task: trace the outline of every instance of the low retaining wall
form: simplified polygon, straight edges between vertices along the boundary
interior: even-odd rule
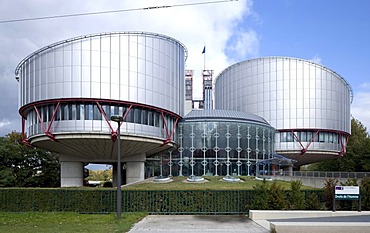
[[[300,180],[304,186],[308,186],[318,188],[324,188],[325,184],[325,181],[330,178],[327,178],[309,177],[303,177],[285,176],[263,176],[267,179],[268,178],[274,180],[291,181]],[[338,185],[339,183],[340,182],[344,183],[348,180],[344,178],[332,178],[330,179],[334,179],[338,180]]]
[[[348,222],[340,221],[339,223],[335,217],[369,216],[367,217],[370,218],[370,212],[368,211],[361,212],[349,211],[331,212],[333,211],[273,211],[251,210],[249,212],[249,218],[260,225],[274,233],[297,233],[295,232],[303,233],[322,232],[329,233],[366,232],[370,232],[370,221],[355,222],[355,221]],[[323,222],[319,219],[324,217],[333,217],[333,221],[327,221]],[[278,221],[283,220],[285,221]]]

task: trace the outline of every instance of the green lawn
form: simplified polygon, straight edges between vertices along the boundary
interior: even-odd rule
[[[123,190],[253,190],[253,187],[258,183],[263,181],[257,180],[253,177],[244,176],[240,177],[244,182],[228,182],[222,181],[222,177],[217,177],[212,176],[204,178],[209,182],[196,183],[184,182],[187,177],[172,177],[173,181],[168,183],[158,183],[150,181],[127,186],[124,187]],[[290,182],[282,181],[276,181],[280,184],[287,190],[290,190]],[[307,187],[303,186],[301,190],[307,189],[312,190],[312,187]]]
[[[15,213],[10,213],[0,212],[0,232],[8,233],[33,233],[68,232],[92,232],[96,233],[103,232],[126,232],[131,228],[133,224],[139,221],[147,215],[144,213],[122,213],[122,217],[121,221],[118,221],[115,214],[81,214],[69,212],[58,213],[54,212]]]

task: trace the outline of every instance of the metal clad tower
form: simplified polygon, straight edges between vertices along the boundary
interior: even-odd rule
[[[350,105],[353,94],[350,86],[343,77],[334,71],[314,62],[295,58],[281,57],[268,57],[244,61],[233,65],[227,68],[216,78],[215,87],[215,108],[248,112],[261,116],[277,129],[275,144],[276,152],[297,160],[297,166],[338,157],[345,153],[348,139],[351,131],[350,126]]]
[[[185,115],[190,112],[194,108],[193,99],[193,70],[185,70]]]
[[[203,94],[204,108],[205,110],[209,110],[213,109],[213,70],[204,70],[202,71],[203,85]]]
[[[175,129],[179,120],[184,114],[184,69],[187,50],[180,42],[172,38],[154,33],[134,32],[118,32],[82,36],[66,40],[44,47],[25,58],[16,68],[16,77],[19,82],[20,94],[20,114],[22,118],[22,134],[25,142],[60,154],[62,186],[82,186],[83,179],[83,164],[88,162],[103,163],[114,163],[117,159],[117,148],[115,144],[117,136],[117,125],[110,121],[110,115],[121,115],[124,119],[121,128],[122,139],[121,146],[121,158],[126,164],[127,183],[144,179],[144,163],[146,156],[171,148],[176,141]]]

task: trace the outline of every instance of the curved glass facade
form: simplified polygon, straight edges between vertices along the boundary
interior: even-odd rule
[[[109,134],[111,130],[108,123],[105,119],[105,116],[110,123],[110,116],[117,115],[126,116],[121,128],[126,135],[132,135],[159,138],[163,140],[167,139],[166,127],[172,131],[176,120],[175,116],[167,113],[163,113],[155,109],[142,106],[133,106],[126,104],[103,102],[99,103],[95,102],[76,102],[62,102],[59,106],[55,103],[48,104],[32,108],[27,113],[26,132],[29,137],[45,133],[45,127],[50,124],[51,130],[54,134],[61,133],[101,132]],[[176,140],[176,138],[171,139]]]
[[[256,162],[271,158],[274,153],[274,141],[275,129],[262,119],[252,114],[241,113],[241,118],[238,112],[231,111],[207,110],[199,111],[193,110],[179,123],[178,134],[179,145],[178,149],[168,154],[162,153],[162,170],[163,175],[181,176],[189,176],[193,175],[198,176],[255,175],[256,171]],[[226,118],[224,113],[228,113]]]

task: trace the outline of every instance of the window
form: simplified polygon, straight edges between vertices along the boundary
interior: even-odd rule
[[[67,104],[62,104],[61,107],[61,120],[67,120],[68,116],[68,108]]]
[[[319,140],[319,142],[325,142],[325,133],[324,132],[320,132],[318,136]]]
[[[293,142],[294,140],[294,138],[292,132],[282,132],[281,135],[281,142]]]
[[[93,105],[93,119],[96,120],[101,120],[102,118],[102,114],[101,114],[97,105]]]
[[[134,115],[135,109],[133,108],[131,109],[130,110],[127,114],[126,121],[126,122],[130,122],[133,123],[134,121]]]
[[[148,111],[144,109],[142,111],[142,124],[147,125],[148,125]]]
[[[53,117],[55,106],[54,105],[50,105],[48,106],[48,110],[49,114],[48,112],[49,117],[49,121],[51,121],[52,116]]]
[[[85,104],[85,113],[84,111],[85,115],[84,113],[85,117],[85,120],[93,120],[93,109],[91,104]]]
[[[148,113],[148,117],[149,125],[154,126],[154,112],[150,110]]]
[[[307,132],[299,132],[299,135],[298,133],[300,141],[303,142],[307,142]]]
[[[68,120],[72,120],[73,118],[73,114],[72,105],[70,104],[68,104]]]
[[[140,125],[141,121],[141,109],[133,109],[135,110],[134,113],[134,123],[139,123]]]
[[[43,122],[47,122],[48,120],[48,116],[47,115],[48,111],[48,107],[47,106],[43,106],[41,110],[42,110],[41,113],[42,118]]]
[[[111,115],[111,109],[109,105],[103,105],[102,108],[104,112],[105,113],[107,118],[110,119]]]
[[[80,119],[86,119],[84,118],[85,114],[85,106],[86,105],[82,104],[80,106]]]
[[[154,112],[153,116],[154,124],[155,127],[159,127],[159,123],[160,125],[159,120],[159,113],[158,112]]]
[[[334,142],[333,137],[334,139],[334,133],[329,133],[329,142],[332,143]]]
[[[76,104],[76,118],[74,119],[79,120],[81,119],[80,116],[81,113],[80,112],[81,109],[79,108],[81,108],[80,105],[81,104]]]

